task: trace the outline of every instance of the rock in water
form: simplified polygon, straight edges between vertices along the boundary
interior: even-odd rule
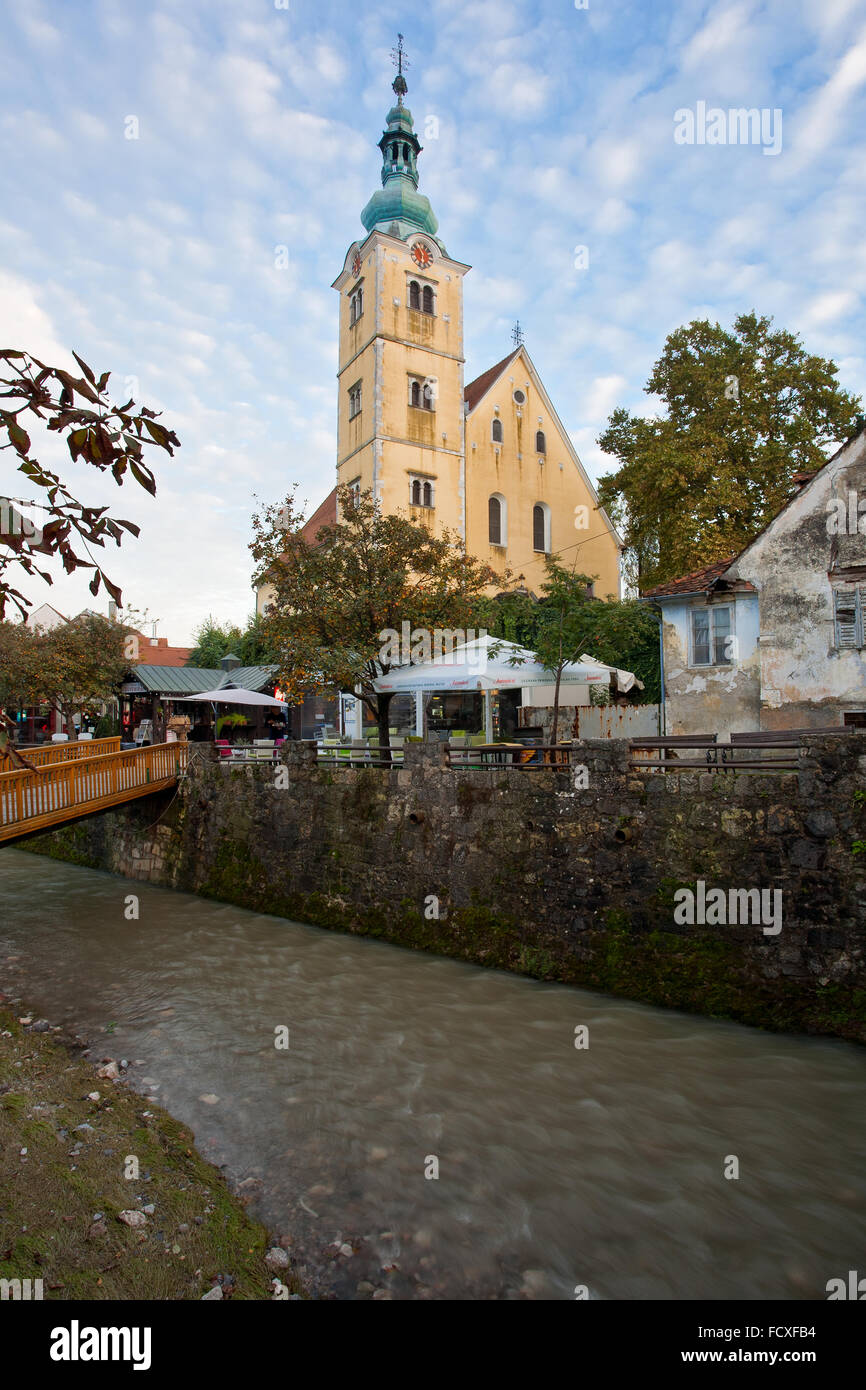
[[[273,1247],[266,1252],[265,1261],[267,1268],[273,1272],[285,1270],[289,1268],[289,1257],[286,1251],[278,1247]]]

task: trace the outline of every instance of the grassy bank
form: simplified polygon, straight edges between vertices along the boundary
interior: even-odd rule
[[[35,1031],[6,1008],[0,1006],[0,1279],[42,1279],[45,1299],[197,1300],[218,1286],[227,1296],[250,1301],[272,1298],[271,1274],[264,1261],[269,1245],[267,1231],[249,1218],[241,1201],[232,1194],[220,1173],[197,1153],[190,1130],[115,1080],[97,1078],[96,1068],[50,1032]],[[289,1273],[279,1273],[291,1293],[301,1292]],[[119,1218],[126,1212],[135,1215],[132,1228]]]

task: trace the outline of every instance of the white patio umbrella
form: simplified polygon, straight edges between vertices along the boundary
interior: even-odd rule
[[[425,691],[450,692],[482,692],[485,697],[485,718],[488,740],[492,740],[492,708],[490,692],[495,690],[519,689],[551,685],[554,678],[550,670],[540,664],[527,648],[488,636],[462,645],[437,660],[393,669],[374,682],[374,689],[383,692],[413,692],[417,695]],[[584,661],[567,665],[563,672],[561,685],[610,685],[611,671],[606,667]]]
[[[177,700],[176,703],[211,703],[214,711],[214,724],[215,730],[218,717],[218,709],[221,704],[249,707],[261,707],[274,708],[286,711],[287,702],[261,693],[249,690],[229,684],[215,690],[204,692]]]

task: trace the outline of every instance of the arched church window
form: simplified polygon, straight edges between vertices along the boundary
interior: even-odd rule
[[[431,483],[425,482],[423,486],[423,506],[430,508],[433,504],[433,496]]]
[[[421,393],[421,384],[416,380],[411,381],[410,396],[410,404],[416,408],[421,408],[422,404]]]
[[[409,164],[409,149],[408,145],[404,143],[403,148],[403,160],[405,164]]]
[[[495,418],[492,423],[492,441],[496,444],[501,444],[503,441],[503,426],[501,420]]]
[[[539,430],[536,435],[536,452],[540,455],[546,455],[546,440],[545,433]]]
[[[434,292],[431,286],[425,286],[423,292],[423,312],[431,316],[434,312]]]
[[[501,506],[499,499],[495,496],[491,496],[488,503],[489,521],[489,544],[500,546],[502,542],[502,529]]]
[[[421,306],[421,290],[418,282],[412,281],[410,284],[410,309],[415,310],[420,310]]]
[[[412,483],[411,497],[412,505],[417,506],[422,506],[422,491],[421,482],[415,479]]]
[[[549,549],[548,538],[548,521],[547,510],[543,504],[536,504],[533,510],[533,547],[536,552],[548,553]]]

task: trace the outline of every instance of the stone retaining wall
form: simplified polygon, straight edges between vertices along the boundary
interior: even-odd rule
[[[797,774],[692,773],[649,775],[628,770],[628,744],[604,740],[580,746],[588,787],[568,769],[459,771],[448,768],[441,745],[408,744],[402,769],[318,767],[314,745],[290,745],[283,765],[239,768],[198,761],[177,796],[151,799],[40,838],[29,846],[38,852],[271,913],[518,972],[772,1028],[827,1033],[866,1041],[866,966],[864,962],[866,855],[854,851],[866,837],[866,733],[844,739],[808,738]],[[676,893],[701,881],[711,888],[781,890],[782,930],[769,936],[760,923],[679,926],[674,918]]]

